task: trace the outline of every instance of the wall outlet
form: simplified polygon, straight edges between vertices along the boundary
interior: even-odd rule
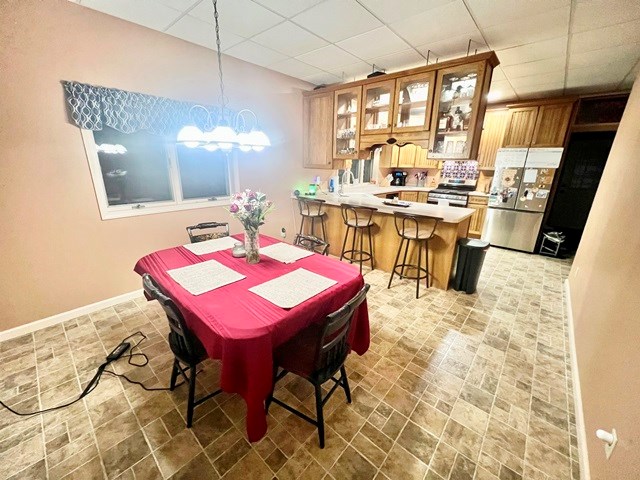
[[[285,227],[283,227],[282,226],[280,235],[282,238],[286,238],[286,234],[287,235]]]

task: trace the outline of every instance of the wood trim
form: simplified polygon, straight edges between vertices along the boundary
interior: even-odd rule
[[[450,60],[443,62],[386,74],[382,77],[375,77],[347,83],[340,84],[338,83],[329,85],[310,91],[303,91],[303,95],[311,95],[323,92],[331,91],[342,88],[366,85],[378,82],[383,79],[394,79],[410,75],[419,74],[472,63],[486,61],[494,68],[500,63],[497,56],[493,51]]]
[[[617,131],[620,123],[611,123],[589,124],[576,124],[572,125],[570,129],[571,133],[576,132],[596,132],[613,131]]]
[[[394,104],[391,122],[391,132],[396,133],[417,132],[428,131],[430,126],[431,116],[435,86],[435,71],[420,74],[410,75],[405,77],[401,77],[396,79],[395,87]],[[428,95],[425,107],[425,116],[423,125],[404,127],[400,127],[396,126],[398,116],[401,105],[399,102],[401,86],[404,83],[416,82],[420,81],[429,82]]]
[[[360,123],[360,127],[361,135],[387,134],[391,133],[395,100],[395,79],[385,79],[385,80],[364,85],[362,89],[362,99]],[[387,127],[367,130],[366,128],[367,102],[367,95],[368,91],[373,89],[388,89],[389,92],[388,121]]]
[[[352,87],[334,91],[333,108],[334,115],[333,120],[333,138],[332,143],[333,147],[332,151],[334,159],[353,159],[358,158],[359,150],[360,127],[362,104],[362,91],[361,87]],[[355,138],[356,152],[352,154],[337,154],[337,147],[338,113],[338,97],[345,94],[351,94],[356,96],[357,100],[356,120],[355,131]]]

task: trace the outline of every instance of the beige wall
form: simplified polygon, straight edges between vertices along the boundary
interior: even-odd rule
[[[3,255],[0,273],[0,331],[138,289],[141,282],[132,269],[137,259],[149,252],[187,242],[184,226],[202,221],[228,218],[227,212],[218,208],[194,210],[101,221],[79,128],[68,122],[61,80],[71,80],[174,98],[216,104],[218,99],[217,70],[214,51],[79,6],[65,0],[1,0],[0,11],[0,251]],[[224,57],[225,81],[231,108],[254,108],[275,146],[267,151],[239,156],[241,188],[261,188],[274,199],[277,208],[262,231],[275,236],[282,225],[291,231],[294,223],[289,195],[294,186],[303,184],[317,172],[301,169],[302,90],[311,88],[309,84],[229,57]],[[240,226],[232,220],[232,228],[237,232]]]
[[[640,203],[640,81],[636,80],[609,157],[569,278],[578,363],[592,480],[614,480],[640,478],[640,220],[638,214]],[[597,428],[609,430],[616,428],[619,438],[619,442],[610,460],[606,461],[602,442],[594,437]]]

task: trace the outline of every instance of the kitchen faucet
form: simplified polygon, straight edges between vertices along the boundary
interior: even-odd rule
[[[353,183],[355,183],[355,177],[352,171],[346,168],[342,176],[342,180],[340,185],[339,192],[338,192],[340,196],[344,196],[344,188],[345,184],[349,182],[349,176],[350,174],[352,181],[353,179]]]

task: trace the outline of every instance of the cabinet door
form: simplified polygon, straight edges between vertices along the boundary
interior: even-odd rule
[[[309,168],[317,168],[332,169],[332,159],[333,113],[333,92],[327,92],[321,94],[311,95],[303,97],[303,166]]]
[[[383,145],[380,157],[379,168],[396,168],[398,165],[398,147],[391,145]]]
[[[418,192],[417,197],[417,202],[423,203],[427,203],[428,196],[428,192]]]
[[[398,162],[397,166],[404,168],[412,168],[415,166],[416,150],[421,148],[411,144],[408,144],[400,148],[395,146],[392,148],[396,148],[399,150],[398,157]]]
[[[433,109],[431,126],[429,158],[439,158],[468,159],[471,152],[474,139],[477,115],[482,104],[481,100],[487,66],[486,62],[478,62],[470,64],[439,70],[436,88],[436,104]]]
[[[389,80],[363,86],[362,99],[363,97],[363,103],[361,119],[361,135],[370,134],[391,133],[392,114],[394,102],[393,98],[395,87],[395,80]]]
[[[409,191],[403,191],[402,193],[401,191],[399,198],[401,201],[416,202],[417,202],[417,200],[418,192],[416,191],[413,192]]]
[[[481,236],[483,228],[487,210],[487,206],[472,205],[468,205],[468,208],[473,208],[475,211],[470,220],[469,229],[469,236],[479,237]]]
[[[532,147],[562,147],[564,142],[571,116],[573,103],[562,103],[562,104],[540,105],[531,144]]]
[[[333,158],[338,159],[353,159],[357,158],[359,149],[359,123],[361,99],[361,87],[354,87],[335,91],[334,104],[334,127],[335,129],[333,139]]]
[[[396,79],[395,88],[392,132],[407,132],[428,131],[431,117],[431,111],[434,86],[434,72],[427,73],[408,76]]]
[[[538,106],[526,107],[509,109],[509,115],[502,145],[502,147],[522,148],[526,148],[530,147],[538,113]]]
[[[493,168],[495,165],[495,160],[497,151],[502,145],[509,114],[508,109],[502,109],[498,110],[487,110],[484,119],[483,128],[480,141],[477,159],[480,168]]]

